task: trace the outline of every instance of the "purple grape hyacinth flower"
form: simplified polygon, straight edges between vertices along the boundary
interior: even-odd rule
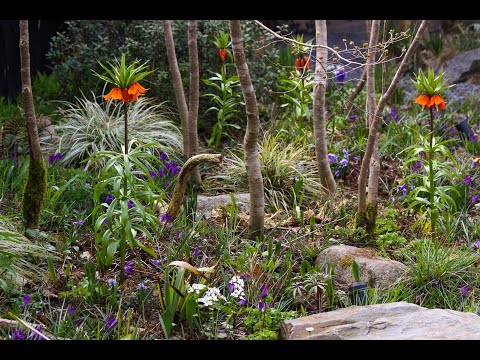
[[[467,284],[462,284],[460,287],[460,293],[462,297],[467,297],[469,292],[470,292],[471,289],[470,288]]]
[[[168,155],[162,151],[161,153],[160,151],[159,159],[163,162],[168,159]]]
[[[25,335],[22,330],[17,330],[12,333],[11,338],[13,340],[23,340],[25,337]]]
[[[108,285],[112,287],[116,286],[116,280],[112,278],[107,280]]]
[[[193,251],[191,255],[193,256],[197,256],[201,251],[196,247]]]
[[[472,196],[471,203],[472,205],[476,204],[479,200],[479,196],[476,194]]]
[[[67,308],[67,313],[70,317],[71,316],[74,314],[75,310],[74,306],[73,305],[69,305],[68,310]]]
[[[104,323],[105,331],[106,332],[110,331],[112,329],[118,324],[118,320],[115,318],[109,316],[109,317],[106,318]]]
[[[248,303],[248,302],[245,298],[241,298],[238,303],[238,305],[243,306],[247,305]]]
[[[25,335],[22,330],[15,330],[12,334],[11,340],[21,340],[25,339]]]
[[[129,199],[127,204],[128,208],[129,209],[133,208],[134,204],[134,203],[133,201]]]
[[[464,182],[466,185],[470,185],[472,182],[471,176],[470,178],[468,175],[464,177]]]
[[[35,332],[32,331],[28,337],[27,338],[27,339],[38,340],[43,340],[44,338],[39,335]],[[40,333],[43,333],[41,326],[42,325],[35,325],[34,328],[36,330]]]
[[[49,164],[53,164],[56,161],[62,159],[64,155],[60,153],[56,153],[51,155],[50,155],[48,159]]]
[[[266,285],[265,283],[261,286],[260,290],[262,293],[261,295],[262,299],[266,298],[268,295],[268,290]]]
[[[173,215],[169,213],[162,213],[161,215],[160,213],[159,219],[160,221],[165,223],[166,224],[172,221]]]
[[[341,167],[347,167],[348,165],[348,160],[345,158],[341,160],[339,164],[340,164]]]
[[[160,260],[154,259],[150,261],[152,262],[151,263],[156,266],[159,266],[160,264]]]
[[[128,261],[125,265],[124,267],[125,275],[132,275],[134,270],[134,263],[132,261]]]
[[[258,306],[261,311],[265,306],[265,303],[262,301],[258,303]]]
[[[109,204],[113,201],[115,197],[113,195],[109,194],[107,196],[106,194],[105,201],[108,205]]]
[[[27,294],[26,293],[23,297],[23,301],[22,308],[25,309],[31,301],[31,297]]]

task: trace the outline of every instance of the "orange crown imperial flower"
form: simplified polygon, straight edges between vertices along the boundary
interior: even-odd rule
[[[414,99],[414,102],[422,106],[422,110],[425,110],[425,108],[435,107],[438,110],[444,110],[446,105],[446,103],[441,95],[437,94],[430,97],[430,96],[423,94]]]
[[[224,62],[225,62],[227,54],[227,50],[224,48],[220,48],[222,49],[218,49],[218,52],[220,57],[223,63]]]
[[[137,101],[139,96],[143,96],[147,89],[138,83],[132,83],[128,88],[122,89],[115,87],[103,98],[107,101],[111,99],[116,100],[114,101],[122,100],[126,103],[133,101]]]
[[[306,56],[296,58],[295,61],[295,66],[297,71],[302,71],[305,69],[309,69],[310,67],[310,63],[309,59],[307,55],[304,55]]]
[[[156,70],[145,71],[147,62],[138,66],[138,60],[134,60],[129,66],[126,65],[125,54],[122,54],[121,59],[112,64],[113,63],[108,62],[109,67],[106,66],[99,62],[100,66],[105,70],[106,74],[102,75],[92,70],[94,75],[109,83],[113,84],[114,86],[104,98],[107,101],[111,99],[116,101],[121,100],[126,103],[137,101],[139,96],[143,96],[148,89],[139,84],[139,81]]]
[[[442,80],[443,72],[439,75],[435,76],[433,69],[429,69],[426,76],[420,68],[417,75],[415,75],[416,78],[413,82],[416,88],[421,91],[421,95],[414,99],[414,103],[416,103],[422,106],[422,110],[435,107],[438,110],[444,110],[447,104],[442,96],[440,92],[454,85],[444,86],[445,82],[446,81]]]

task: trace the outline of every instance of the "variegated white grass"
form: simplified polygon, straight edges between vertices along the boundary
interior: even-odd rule
[[[65,166],[78,166],[82,160],[99,151],[111,151],[122,152],[124,137],[124,122],[123,103],[110,101],[99,103],[96,97],[92,94],[93,101],[86,98],[77,98],[77,103],[61,101],[65,108],[58,110],[63,119],[55,128],[55,135],[53,141],[49,137],[40,139],[53,145],[50,152],[60,152],[65,155],[58,161]],[[156,103],[150,98],[142,97],[137,101],[129,104],[128,119],[128,127],[129,137],[144,142],[158,142],[159,150],[163,151],[171,157],[180,157],[183,151],[181,131],[175,123],[175,113],[164,103]]]
[[[5,287],[10,282],[17,282],[19,286],[24,280],[35,281],[42,281],[48,273],[38,265],[40,264],[46,264],[47,257],[50,256],[53,260],[58,258],[53,251],[42,246],[34,243],[24,236],[15,230],[15,225],[2,216],[0,219],[0,289]]]
[[[293,142],[287,143],[280,138],[279,134],[268,132],[259,144],[261,170],[264,184],[266,203],[276,211],[281,210],[288,212],[292,207],[292,188],[295,180],[303,178],[304,202],[316,202],[322,194],[322,189],[318,175],[318,171],[312,149],[305,145]],[[204,186],[210,190],[236,192],[248,190],[248,184],[243,154],[233,150],[227,150],[228,164],[222,171],[205,179]]]

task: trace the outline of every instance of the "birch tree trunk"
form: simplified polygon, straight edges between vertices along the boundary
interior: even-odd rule
[[[188,128],[189,150],[189,157],[193,156],[198,154],[199,147],[197,123],[199,107],[199,83],[200,79],[199,70],[198,54],[197,35],[197,20],[188,20],[188,38],[189,58],[190,74],[188,116]],[[201,186],[202,180],[198,165],[192,171],[194,183]]]
[[[24,190],[22,208],[24,225],[28,229],[38,228],[39,224],[40,214],[44,199],[47,184],[46,175],[46,169],[40,145],[31,85],[30,62],[29,41],[28,20],[19,20],[20,33],[19,48],[20,48],[21,76],[22,92],[30,152],[29,169],[26,185]]]
[[[245,160],[250,198],[249,229],[249,235],[250,239],[263,238],[264,224],[264,187],[260,164],[258,141],[260,125],[259,115],[255,91],[251,79],[249,72],[248,65],[245,58],[242,33],[239,20],[230,20],[230,29],[234,59],[246,107],[247,122],[244,143]]]
[[[358,205],[356,217],[356,227],[365,227],[367,207],[366,198],[366,188],[368,172],[375,144],[375,140],[378,133],[378,126],[382,117],[381,116],[387,101],[391,96],[401,79],[405,70],[417,47],[420,40],[423,36],[431,20],[422,20],[422,22],[416,33],[416,34],[393,77],[392,81],[387,90],[381,97],[376,107],[372,122],[369,128],[369,133],[365,153],[363,158],[358,181]]]
[[[378,187],[380,167],[380,158],[378,146],[379,138],[379,133],[377,132],[374,143],[372,157],[369,168],[368,189],[368,197],[367,201],[370,211],[367,211],[365,225],[367,232],[372,233],[375,229],[378,201]],[[375,72],[375,53],[372,52],[366,61],[366,107],[369,127],[373,122],[373,116],[375,111],[376,105]],[[380,24],[380,20],[374,20],[368,23],[371,23],[370,31],[369,49],[374,49],[378,42]]]
[[[170,20],[163,20],[163,25],[166,49],[170,72],[172,78],[175,94],[177,107],[179,112],[181,122],[183,141],[184,159],[186,160],[191,156],[190,152],[189,131],[189,113],[182,84],[181,74],[178,65]]]
[[[327,80],[327,75],[326,71],[327,67],[328,50],[324,48],[317,48],[316,57],[313,97],[313,115],[314,121],[315,149],[319,174],[321,183],[327,193],[331,195],[335,192],[336,184],[328,160],[328,153],[326,137],[326,111],[325,96]],[[317,45],[327,45],[327,29],[326,20],[315,20],[316,38]]]

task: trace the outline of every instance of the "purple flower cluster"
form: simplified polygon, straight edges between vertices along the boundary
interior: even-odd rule
[[[167,224],[171,222],[173,217],[172,214],[168,213],[162,213],[161,215],[160,213],[159,220],[164,223]]]
[[[347,77],[347,75],[344,70],[345,69],[341,68],[335,71],[335,78],[336,82],[342,83],[346,81]]]
[[[59,160],[63,158],[64,156],[64,155],[60,153],[56,153],[51,155],[50,155],[48,159],[49,164],[53,164],[54,162]]]
[[[28,337],[27,338],[27,339],[38,340],[43,340],[44,338],[40,336],[40,335],[33,331],[32,331]],[[36,331],[43,334],[43,332],[41,326],[42,325],[35,325],[34,328]]]
[[[331,163],[332,169],[334,172],[335,178],[339,178],[345,175],[348,165],[348,161],[350,154],[348,150],[343,148],[342,152],[344,157],[340,160],[338,155],[331,153],[330,152],[327,156],[330,163]]]
[[[397,123],[400,121],[400,117],[398,113],[398,111],[395,107],[391,107],[390,109],[390,113],[386,115],[383,116],[384,121],[389,122],[387,121],[392,121],[392,120]]]
[[[12,333],[11,338],[13,340],[21,340],[25,339],[25,335],[22,330],[17,330]]]

